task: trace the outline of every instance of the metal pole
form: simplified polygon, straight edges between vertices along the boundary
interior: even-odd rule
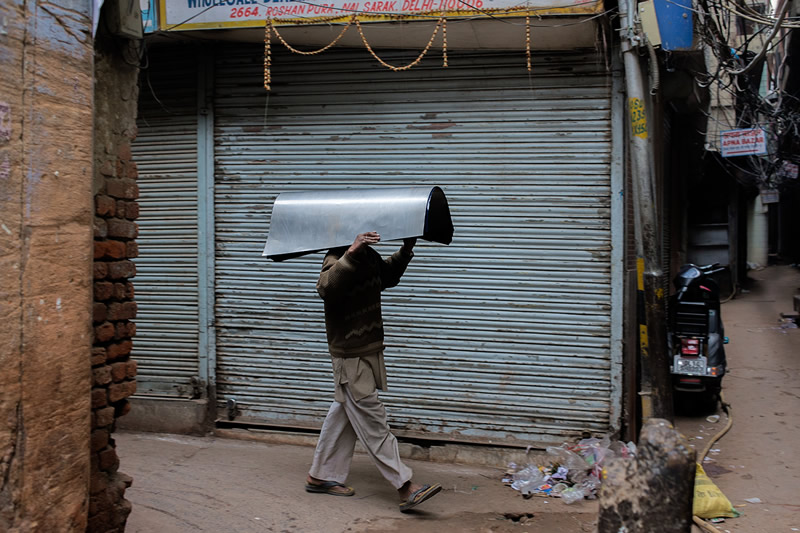
[[[623,24],[621,42],[625,71],[628,113],[631,128],[629,138],[630,165],[633,179],[638,286],[641,303],[640,311],[644,316],[639,329],[641,368],[641,384],[640,391],[643,419],[660,418],[672,419],[672,399],[668,355],[666,348],[666,315],[662,278],[659,222],[655,199],[656,185],[651,141],[649,137],[646,103],[646,88],[637,48],[646,44],[645,40],[638,32],[636,22],[637,0],[627,0],[620,3]]]

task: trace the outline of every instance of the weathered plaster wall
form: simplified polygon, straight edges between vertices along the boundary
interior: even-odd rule
[[[92,83],[93,61],[89,2],[78,0],[7,0],[0,3],[0,223],[0,443],[0,531],[85,531],[88,506],[91,373],[87,355],[91,351],[92,155]]]

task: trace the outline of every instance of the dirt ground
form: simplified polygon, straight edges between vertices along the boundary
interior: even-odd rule
[[[781,313],[793,314],[792,297],[800,288],[800,270],[784,264],[749,273],[750,281],[736,297],[722,306],[722,317],[730,343],[726,348],[729,371],[723,381],[723,395],[730,405],[733,424],[728,432],[712,446],[703,468],[742,515],[714,526],[724,532],[770,533],[800,531],[800,380],[800,330],[790,321],[781,321]],[[720,420],[715,423],[709,422],[705,416],[677,416],[676,425],[700,453],[708,443],[726,424],[727,416],[719,410]]]
[[[444,529],[451,531],[514,533],[557,530],[564,533],[590,532],[594,529],[596,502],[585,501],[569,506],[557,499],[534,498],[526,500],[502,483],[503,469],[414,461],[407,461],[420,482],[438,481],[443,485],[443,491],[410,514],[399,513],[397,493],[383,480],[366,455],[356,454],[349,481],[356,489],[356,495],[348,498],[306,493],[302,486],[313,455],[313,447],[282,445],[209,437],[198,437],[137,433],[121,433],[118,438],[123,470],[134,477],[134,483],[125,495],[134,504],[126,531],[130,533],[184,533],[201,531],[246,533],[267,532],[379,532],[412,531],[423,533],[439,533]]]
[[[596,530],[597,501],[585,501],[567,506],[559,499],[535,497],[528,501],[502,483],[503,469],[413,461],[408,461],[419,482],[439,481],[445,490],[410,514],[398,513],[396,494],[383,480],[365,455],[355,456],[350,478],[358,493],[351,498],[309,494],[303,490],[303,480],[314,450],[308,447],[242,441],[210,436],[205,438],[139,433],[118,433],[116,438],[123,471],[135,479],[125,496],[134,504],[126,531],[130,533],[263,532],[439,533],[445,531],[485,533],[582,533]],[[787,532],[800,530],[800,383],[796,380],[800,370],[800,331],[780,322],[780,312],[792,313],[792,295],[800,286],[800,269],[780,265],[751,273],[752,282],[737,297],[723,305],[722,314],[730,344],[727,348],[730,370],[723,383],[725,399],[731,404],[733,426],[713,447],[703,466],[742,515],[715,526],[725,533]],[[707,415],[677,417],[676,426],[700,452],[728,420],[722,412],[717,423],[706,421]]]

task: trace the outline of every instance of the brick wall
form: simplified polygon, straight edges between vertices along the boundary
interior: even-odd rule
[[[137,84],[138,69],[122,59],[117,48],[118,42],[100,35],[96,41],[95,128],[94,226],[93,303],[94,340],[91,356],[93,380],[92,394],[91,473],[88,531],[94,533],[123,532],[131,506],[123,496],[133,479],[119,471],[120,462],[112,435],[118,418],[130,411],[129,397],[136,392],[136,362],[131,358],[137,309],[134,287],[131,281],[137,271],[132,260],[138,255],[136,219],[139,213],[136,163],[132,159],[130,145],[136,134]]]

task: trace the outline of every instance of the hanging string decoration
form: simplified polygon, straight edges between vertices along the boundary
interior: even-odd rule
[[[271,18],[265,21],[264,50],[264,87],[268,92],[271,88],[271,41],[274,35],[290,52],[302,55],[315,55],[327,50],[340,41],[350,27],[354,24],[364,45],[371,55],[383,66],[395,72],[407,70],[419,64],[431,48],[440,29],[442,33],[442,45],[443,67],[448,67],[447,42],[447,18],[445,12],[441,12],[435,27],[427,44],[416,59],[405,65],[399,66],[389,64],[378,55],[365,36],[363,28],[358,18],[359,13],[353,13],[337,36],[328,44],[319,49],[311,51],[300,50],[290,45],[280,33]],[[531,31],[531,10],[529,6],[520,6],[514,8],[483,10],[484,15],[493,16],[493,12],[508,14],[516,11],[520,15],[525,14],[525,41],[526,63],[528,72],[532,72]],[[341,16],[337,15],[326,19],[316,19],[314,23],[329,22],[341,20]],[[287,22],[299,24],[310,24],[307,20],[298,19]],[[609,13],[604,12],[579,22],[586,22]]]
[[[527,14],[525,23],[526,31],[526,55],[527,69],[530,73],[532,69],[531,56],[531,47],[530,24],[530,16]]]
[[[267,20],[265,25],[264,46],[264,87],[266,91],[271,91],[271,48],[272,26],[271,21]]]
[[[418,64],[423,58],[431,47],[440,28],[444,25],[446,18],[444,14],[442,14],[438,21],[429,41],[417,58],[407,65],[398,67],[387,63],[375,53],[364,35],[360,22],[356,19],[356,25],[363,43],[372,56],[382,65],[393,71],[402,71],[407,70]],[[445,55],[444,66],[447,66],[446,53],[446,37],[443,43],[443,47]]]

